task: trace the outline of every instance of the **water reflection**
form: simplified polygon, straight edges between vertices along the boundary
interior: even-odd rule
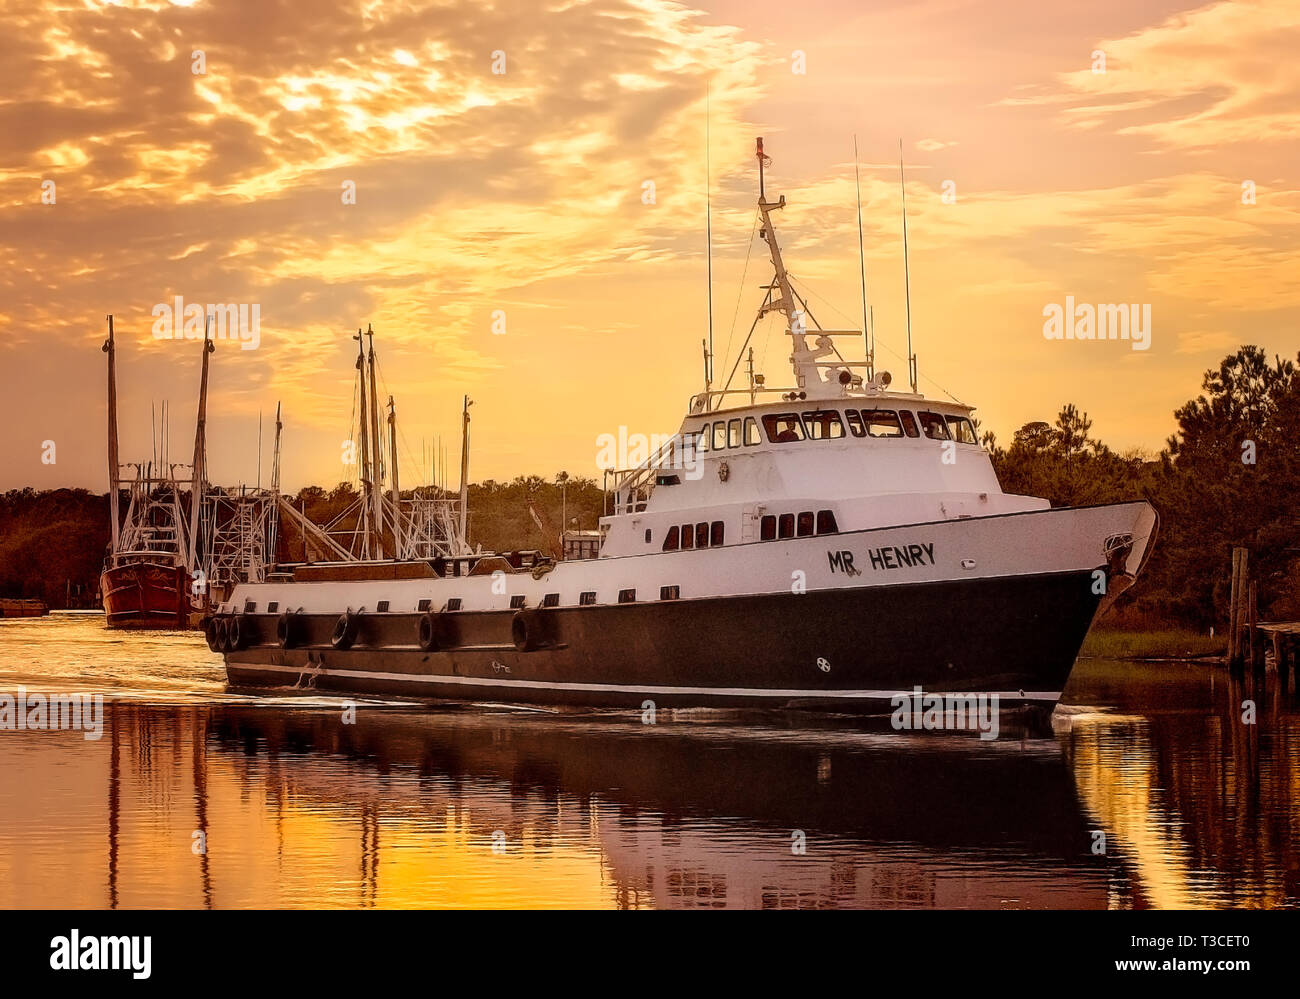
[[[1161,684],[1136,682],[1123,692],[1130,701],[1140,694],[1147,713],[1074,717],[1061,735],[1083,806],[1111,838],[1132,878],[1120,901],[1132,907],[1295,907],[1300,899],[1300,763],[1300,725],[1294,692],[1279,689],[1276,674],[1235,676],[1215,669],[1204,682],[1170,684],[1170,680],[1208,667],[1162,663]],[[1103,678],[1092,691],[1103,701],[1108,682]],[[1256,723],[1245,723],[1253,706]]]
[[[557,715],[486,708],[359,704],[353,725],[344,722],[344,702],[325,698],[240,698],[224,690],[216,657],[183,636],[160,636],[114,652],[83,622],[3,628],[0,689],[105,689],[111,696],[102,740],[86,741],[76,732],[0,732],[0,907],[590,906],[595,907],[1109,907],[1296,906],[1300,904],[1299,723],[1295,694],[1263,680],[1193,664],[1081,663],[1051,729],[1031,732],[1006,723],[997,742],[934,733],[894,734],[886,724],[687,711],[644,726],[636,715]],[[1257,724],[1242,724],[1243,701],[1256,705]]]

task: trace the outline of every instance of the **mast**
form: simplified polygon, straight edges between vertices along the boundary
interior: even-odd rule
[[[400,491],[398,466],[395,406],[393,396],[389,394],[388,403],[389,446],[391,477],[392,520],[394,539],[394,557],[400,559],[403,545],[401,519]]]
[[[377,396],[377,382],[372,327],[368,323],[367,334],[369,341],[369,358],[370,428],[373,443],[371,452],[374,481],[372,498],[376,544],[379,558],[384,557],[382,490],[384,474],[382,448],[380,435]]]
[[[108,338],[102,349],[108,356],[108,468],[111,527],[111,553],[116,556],[119,546],[120,523],[119,518],[119,465],[115,357],[115,347],[113,315],[106,316],[108,323]]]
[[[469,407],[473,404],[466,394],[463,398],[462,449],[460,483],[460,499],[459,522],[460,541],[467,543],[467,503],[469,452],[469,426],[470,422]]]
[[[810,375],[816,384],[821,382],[816,363],[818,358],[832,352],[833,348],[820,342],[816,351],[808,349],[805,338],[807,331],[802,311],[798,307],[798,300],[791,286],[781,253],[770,212],[785,207],[784,194],[775,202],[766,201],[764,169],[772,161],[764,154],[763,141],[759,136],[756,148],[760,181],[760,196],[758,204],[763,222],[760,234],[767,244],[774,270],[773,286],[780,294],[775,298],[768,297],[759,309],[758,319],[772,311],[779,311],[787,319],[787,331],[793,339],[792,363],[798,386],[803,389]]]
[[[916,394],[918,377],[916,357],[912,348],[912,335],[910,309],[910,274],[908,262],[907,235],[907,223],[905,197],[905,185],[903,171],[903,163],[902,138],[899,139],[900,154],[900,188],[902,199],[902,219],[905,274],[905,291],[907,326],[908,356],[910,383],[912,392]]]
[[[192,470],[189,542],[186,560],[187,571],[193,573],[197,566],[197,545],[202,513],[202,497],[206,487],[206,414],[209,366],[209,356],[215,348],[208,334],[210,317],[205,315],[204,335],[201,362],[201,375]]]
[[[860,183],[857,138],[855,134],[854,139],[855,167],[855,186],[857,198],[857,217],[859,237],[861,289],[866,366],[866,379],[869,383],[874,378],[874,347],[871,327],[869,323],[867,297],[865,258],[860,189]]]
[[[267,530],[269,561],[272,565],[278,563],[278,532],[280,497],[280,466],[282,429],[281,412],[281,403],[277,402],[273,456],[271,475],[271,490],[272,496],[268,514],[268,526]]]
[[[367,404],[367,384],[363,334],[359,328],[355,338],[360,346],[356,365],[359,375],[361,457],[362,468],[361,479],[363,492],[359,516],[362,539],[362,559],[369,559],[371,529],[370,524],[372,487],[369,448],[369,426]]]

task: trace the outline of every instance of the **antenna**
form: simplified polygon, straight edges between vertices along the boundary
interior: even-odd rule
[[[857,216],[859,235],[861,291],[863,315],[863,326],[866,355],[866,377],[868,382],[874,378],[874,349],[868,312],[864,244],[861,205],[857,139],[855,133],[854,139],[855,173],[855,186],[857,197]]]
[[[710,150],[710,86],[706,83],[706,240],[708,299],[708,344],[705,359],[705,371],[706,393],[711,390],[713,359],[713,310],[712,287],[711,236],[711,173]]]
[[[917,360],[912,348],[912,337],[910,307],[910,275],[908,261],[906,205],[905,200],[905,185],[903,171],[903,153],[902,138],[899,142],[900,154],[900,188],[902,196],[902,213],[905,280],[905,292],[909,372],[911,391],[915,394],[917,390]]]

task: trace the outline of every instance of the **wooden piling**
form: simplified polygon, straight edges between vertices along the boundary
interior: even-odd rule
[[[1235,546],[1232,551],[1232,564],[1230,582],[1230,588],[1228,642],[1228,661],[1231,668],[1239,668],[1243,661],[1241,637],[1242,620],[1243,588],[1244,578],[1246,574],[1246,549]]]

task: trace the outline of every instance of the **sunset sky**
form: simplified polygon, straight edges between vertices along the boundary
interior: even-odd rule
[[[171,403],[171,458],[189,462],[198,376],[198,345],[152,338],[155,303],[259,303],[259,348],[219,343],[212,362],[209,437],[210,478],[224,486],[256,480],[259,411],[264,417],[267,470],[276,401],[284,406],[283,485],[332,484],[353,474],[339,459],[350,426],[355,329],[373,323],[385,388],[397,398],[405,486],[425,480],[420,444],[441,434],[455,464],[461,394],[474,398],[471,479],[597,473],[599,434],[672,432],[701,383],[700,341],[707,333],[705,244],[706,119],[711,133],[716,371],[730,370],[771,271],[752,233],[757,192],[753,138],[766,138],[769,197],[787,196],[777,220],[788,265],[824,326],[857,326],[861,313],[852,144],[860,149],[868,285],[884,367],[906,382],[898,149],[906,157],[912,320],[923,392],[967,401],[1004,443],[1016,427],[1077,403],[1111,446],[1156,451],[1173,429],[1172,410],[1198,392],[1201,373],[1243,342],[1294,358],[1300,343],[1300,4],[1293,0],[1185,5],[1172,2],[772,2],[765,0],[378,3],[199,0],[188,4],[4,1],[0,37],[0,487],[105,486],[105,313],[117,317],[122,461],[149,457],[151,404]],[[1045,340],[1043,308],[1074,300],[1151,305],[1152,346]],[[774,384],[788,383],[787,341],[772,316],[754,334],[758,369]],[[42,463],[44,441],[56,442],[56,463]],[[505,334],[493,334],[494,311],[505,311]]]

